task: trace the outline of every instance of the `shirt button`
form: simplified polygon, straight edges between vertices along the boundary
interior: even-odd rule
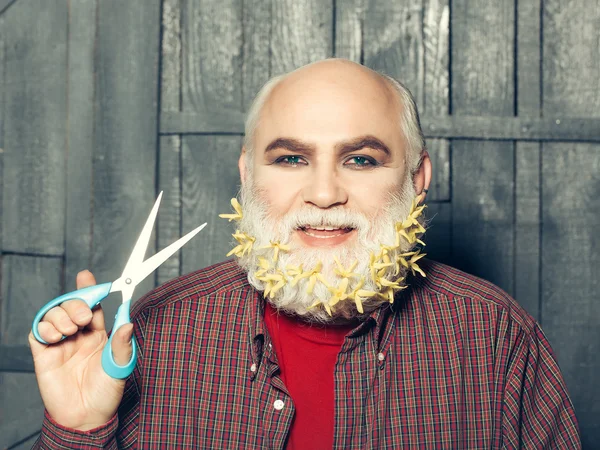
[[[252,364],[250,368],[250,371],[254,373],[254,371],[255,373],[257,369],[256,364]]]
[[[378,353],[377,358],[380,362],[383,362],[385,360],[385,356],[382,352]]]
[[[284,402],[281,400],[279,399],[275,401],[273,406],[274,406],[275,409],[279,411],[280,410],[282,410],[284,406]]]

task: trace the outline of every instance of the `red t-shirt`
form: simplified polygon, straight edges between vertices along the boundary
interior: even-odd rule
[[[273,342],[281,373],[281,377],[295,405],[295,415],[288,438],[286,449],[292,450],[313,449],[333,449],[334,401],[334,367],[345,336],[345,335],[357,325],[334,326],[312,325],[279,313],[267,303],[265,309],[265,323]]]

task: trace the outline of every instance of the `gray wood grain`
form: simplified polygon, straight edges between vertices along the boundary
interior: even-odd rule
[[[425,210],[425,215],[428,224],[426,233],[422,239],[426,244],[424,250],[428,258],[447,264],[451,264],[452,260],[452,205],[448,202],[432,202],[426,201],[427,207]]]
[[[53,257],[38,257],[11,255],[4,255],[2,269],[2,295],[3,299],[0,312],[0,344],[18,344],[27,345],[29,332],[33,318],[39,309],[46,303],[61,293],[62,263],[61,258]]]
[[[514,298],[534,317],[540,320],[540,218],[540,144],[519,142],[516,146],[515,162],[516,166],[515,181],[515,245],[514,262],[515,266],[514,281]]]
[[[96,51],[95,138],[93,161],[93,218],[92,269],[99,282],[113,280],[120,275],[156,198],[157,109],[160,9],[158,2],[151,5],[142,0],[124,2],[114,1],[98,2]],[[119,303],[116,299],[103,304],[108,329],[112,326],[113,318]],[[134,297],[138,297],[154,287],[154,277],[149,277],[135,290]],[[155,234],[149,245],[147,255],[153,254],[155,247]]]
[[[333,45],[333,12],[332,1],[308,0],[301,2],[293,0],[271,0],[272,8],[272,33],[270,42],[271,58],[271,75],[273,76],[294,70],[306,64],[329,57],[333,56],[334,52]]]
[[[182,110],[186,112],[194,111],[217,110],[221,108],[240,110],[242,102],[241,92],[242,40],[242,15],[241,0],[212,0],[204,2],[184,1],[182,7],[182,24],[181,22],[183,59],[182,74]]]
[[[159,190],[164,192],[157,232],[158,240],[157,252],[169,245],[181,236],[181,140],[179,135],[160,137],[158,162],[159,166],[158,179]],[[164,0],[162,14],[161,71],[161,111],[170,111],[179,112],[181,107],[182,48],[181,37],[181,2],[177,0]],[[180,275],[180,266],[181,254],[179,253],[168,259],[156,272],[156,284],[161,284]]]
[[[181,103],[182,50],[181,37],[181,2],[178,0],[164,0],[162,7],[162,33],[161,52],[161,97],[160,99],[161,111],[180,111]]]
[[[540,227],[540,143],[532,143],[517,142],[515,150],[515,263],[515,297],[526,310],[537,319],[541,319],[539,312],[540,304]],[[517,98],[516,105],[518,114],[533,117],[541,115],[541,73],[540,69],[541,53],[541,2],[534,0],[524,0],[517,3]]]
[[[508,142],[472,141],[454,140],[452,146],[452,185],[453,260],[457,267],[491,281],[513,295],[514,290],[514,143]],[[452,3],[451,23],[452,45],[452,81],[451,110],[454,115],[511,116],[514,112],[514,78],[513,73],[514,5],[507,2],[486,1],[478,3],[475,9],[469,1],[457,0]]]
[[[13,444],[6,449],[8,450],[30,450],[41,434],[38,432],[34,432],[34,434],[30,436],[23,439],[17,443]]]
[[[3,228],[3,188],[5,177],[3,172],[4,162],[4,107],[1,106],[5,104],[4,97],[5,87],[4,78],[5,56],[4,52],[5,44],[5,32],[4,17],[0,15],[0,270],[1,272],[2,258]],[[0,290],[2,281],[0,277]],[[0,304],[2,301],[0,298]]]
[[[4,371],[19,372],[33,372],[34,370],[32,355],[29,345],[10,345],[0,344],[0,372]]]
[[[600,146],[596,144],[544,143],[542,149],[542,198],[541,203],[543,227],[542,248],[542,317],[545,331],[556,353],[574,404],[582,434],[583,448],[595,448],[600,438],[600,393],[598,389],[600,362],[600,343],[598,290],[600,286],[598,271],[600,260],[598,230],[600,223]],[[548,0],[543,5],[543,115],[562,114],[571,116],[600,117],[600,47],[597,24],[600,19],[600,2],[593,0],[579,2]]]
[[[39,392],[36,379],[34,374],[0,372],[0,448],[10,447],[40,430],[43,419],[44,407]]]
[[[158,218],[158,246],[157,251],[161,250],[181,237],[181,137],[177,136],[160,136],[159,184],[159,188],[163,193],[160,216]],[[181,274],[180,266],[181,254],[177,253],[170,258],[157,270],[157,284],[161,284]]]
[[[450,20],[453,45],[451,51],[452,63],[451,110],[452,114],[469,115],[487,115],[510,116],[514,114],[514,48],[513,50],[515,10],[513,2],[499,2],[492,0],[479,1],[476,8],[469,0],[453,0]]]
[[[64,250],[65,182],[66,113],[67,21],[67,3],[57,0],[41,2],[16,2],[5,12],[3,30],[5,43],[4,62],[4,101],[2,106],[4,122],[3,221],[4,234],[2,247],[4,251],[40,253],[60,256]]]
[[[229,224],[225,219],[219,218],[217,214],[231,211],[230,199],[237,194],[239,187],[239,175],[237,165],[241,144],[241,137],[217,136],[187,136],[182,139],[182,182],[183,186],[182,199],[182,214],[183,234],[207,221],[208,226],[182,249],[182,272],[187,273],[224,260],[225,256],[232,247],[233,239],[231,235],[234,231],[234,224]]]
[[[514,207],[513,153],[510,148],[513,144],[489,141],[453,141],[453,172],[461,175],[453,177],[452,189],[453,193],[452,212],[452,257],[454,266],[492,282],[511,294],[514,288],[513,269],[514,235],[513,231]]]
[[[579,117],[565,117],[565,115],[556,115],[550,118],[464,116],[460,115],[442,116],[432,116],[424,115],[420,117],[425,138],[478,139],[505,140],[545,141],[600,142],[600,119]],[[195,113],[162,112],[160,134],[243,134],[244,114],[239,111],[228,109],[212,110]]]
[[[542,289],[543,299],[541,315],[544,322],[544,329],[558,357],[564,377],[574,403],[586,448],[593,448],[600,437],[600,392],[597,388],[600,369],[600,330],[598,326],[600,315],[599,291],[600,241],[597,236],[600,223],[600,150],[597,145],[585,144],[545,144],[542,154],[542,214],[543,228],[542,251]]]
[[[78,272],[91,267],[92,225],[92,160],[94,145],[94,98],[95,94],[94,79],[94,49],[96,30],[96,1],[87,2],[71,2],[69,10],[69,55],[68,76],[69,92],[68,96],[67,167],[66,173],[67,193],[65,227],[65,285],[68,290],[76,289],[75,279]]]
[[[242,111],[247,111],[256,95],[262,86],[271,77],[271,54],[270,50],[272,30],[272,13],[271,2],[263,0],[243,0],[243,47],[242,52],[243,56],[242,65]]]

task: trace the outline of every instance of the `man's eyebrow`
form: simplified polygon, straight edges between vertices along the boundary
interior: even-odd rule
[[[285,149],[294,152],[307,154],[315,152],[315,146],[311,144],[306,143],[296,139],[290,138],[277,138],[267,145],[264,152],[265,154],[271,151],[278,149]]]
[[[365,148],[369,148],[380,151],[390,156],[391,152],[388,147],[379,139],[371,135],[364,135],[345,142],[336,143],[336,149],[341,155]],[[285,149],[289,151],[306,154],[310,154],[314,153],[316,149],[314,145],[292,138],[276,138],[268,144],[265,150],[265,154],[276,149]]]
[[[389,148],[379,139],[371,135],[364,135],[366,136],[361,136],[350,141],[337,144],[336,148],[341,154],[345,154],[350,152],[359,150],[363,148],[369,148],[380,151],[384,153],[389,156],[391,156],[391,152]]]

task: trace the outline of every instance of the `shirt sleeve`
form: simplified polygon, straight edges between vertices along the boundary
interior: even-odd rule
[[[531,333],[521,334],[515,343],[508,369],[505,387],[502,424],[504,448],[527,449],[581,449],[580,435],[572,403],[568,395],[565,383],[551,348],[537,322]]]

